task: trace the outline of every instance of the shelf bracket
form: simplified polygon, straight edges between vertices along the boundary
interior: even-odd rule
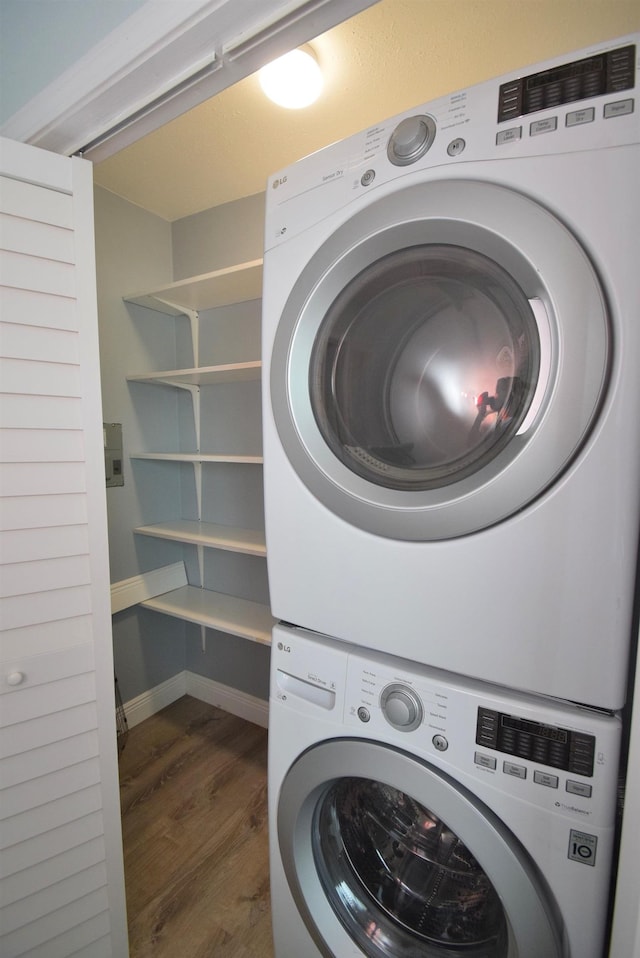
[[[199,367],[199,315],[198,311],[187,309],[185,307],[184,312],[188,318],[190,323],[193,357],[193,363],[194,367]]]
[[[184,315],[189,319],[191,335],[193,355],[193,367],[199,367],[199,312],[153,293],[154,300],[158,303],[166,306],[175,311],[180,315]]]
[[[198,564],[200,588],[204,588],[204,545],[198,544],[196,548]]]
[[[196,443],[196,452],[201,453],[201,441],[200,392],[200,386],[187,383],[175,382],[169,382],[158,378],[158,382],[170,385],[174,388],[182,389],[190,393],[192,402]]]

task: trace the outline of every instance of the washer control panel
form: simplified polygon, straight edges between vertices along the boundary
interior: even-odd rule
[[[595,750],[595,737],[588,734],[504,713],[491,709],[480,707],[477,714],[476,744],[504,753],[586,777],[593,777]]]
[[[619,716],[497,686],[445,672],[382,653],[367,651],[289,626],[279,625],[274,630],[271,652],[271,707],[287,711],[287,721],[305,743],[310,732],[317,739],[354,736],[382,743],[417,757],[453,776],[479,796],[500,796],[500,802],[514,799],[573,821],[576,828],[593,835],[596,827],[613,822],[616,812],[618,759],[621,727]],[[576,861],[586,860],[582,843]]]
[[[506,794],[515,795],[535,805],[554,807],[573,817],[593,821],[610,802],[601,783],[615,763],[611,753],[618,726],[612,718],[553,701],[500,688],[395,660],[382,655],[364,657],[351,651],[347,670],[344,703],[344,724],[358,728],[369,737],[392,741],[399,747],[421,754],[445,768],[452,764],[458,771],[464,767],[476,784],[482,779]]]

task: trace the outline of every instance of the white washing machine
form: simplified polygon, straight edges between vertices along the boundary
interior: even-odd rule
[[[268,186],[263,314],[265,502],[271,604],[275,617],[345,640],[451,671],[614,710],[624,702],[640,516],[640,342],[637,228],[640,217],[640,105],[636,91],[639,36],[631,36],[453,94],[388,120],[309,157],[271,178]]]
[[[620,719],[602,711],[467,680],[380,653],[371,653],[291,627],[277,626],[273,636],[270,709],[269,796],[272,909],[276,958],[541,958],[602,958],[606,935],[620,733]]]

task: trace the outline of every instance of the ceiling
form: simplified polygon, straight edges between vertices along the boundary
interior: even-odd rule
[[[325,76],[324,94],[313,106],[303,110],[285,110],[270,103],[262,93],[256,75],[250,76],[94,167],[96,184],[170,221],[264,190],[267,177],[307,154],[396,113],[455,90],[547,58],[640,29],[640,8],[635,0],[383,0],[311,42]]]

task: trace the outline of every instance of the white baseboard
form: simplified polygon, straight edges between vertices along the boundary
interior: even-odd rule
[[[186,694],[186,672],[183,671],[175,675],[170,679],[148,690],[123,704],[128,727],[131,728],[148,718]]]
[[[268,727],[268,702],[190,671],[186,671],[186,693],[248,721],[266,728]]]
[[[187,693],[209,704],[263,727],[268,727],[268,702],[190,671],[184,671],[125,703],[124,708],[128,726],[131,728],[148,718]]]

